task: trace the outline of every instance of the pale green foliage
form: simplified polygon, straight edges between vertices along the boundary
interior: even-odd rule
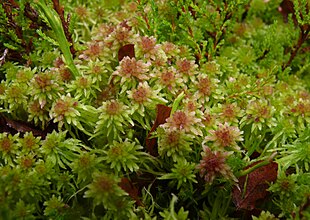
[[[172,169],[170,170],[173,172],[165,174],[158,179],[162,179],[163,180],[167,179],[171,179],[172,181],[177,183],[177,189],[180,189],[181,186],[188,182],[189,184],[190,182],[190,187],[192,187],[192,183],[197,183],[197,181],[195,178],[195,169],[196,165],[194,163],[190,163],[188,162],[184,159],[179,159]]]
[[[47,135],[46,139],[43,141],[40,150],[43,156],[45,162],[50,166],[58,168],[58,166],[61,168],[66,169],[67,166],[70,166],[71,162],[78,157],[78,155],[83,152],[82,151],[83,148],[87,149],[87,147],[82,144],[79,140],[75,139],[66,139],[66,132],[64,132],[56,133],[55,131],[52,133]]]
[[[300,169],[309,172],[310,154],[310,129],[306,128],[303,133],[301,133],[298,139],[291,143],[287,143],[282,146],[282,147],[271,150],[269,151],[277,151],[281,154],[281,158],[280,158],[276,161],[285,169],[286,169],[291,166],[295,166],[298,171]]]
[[[84,197],[87,198],[94,198],[94,201],[95,205],[103,204],[105,208],[114,210],[115,212],[119,207],[117,206],[118,202],[120,202],[127,193],[120,188],[117,184],[120,180],[115,176],[112,174],[98,173],[94,173],[93,176],[93,181],[88,185],[87,186],[88,190],[85,192]]]
[[[46,206],[45,210],[44,211],[44,215],[47,216],[52,217],[59,218],[62,214],[63,209],[65,209],[65,205],[60,197],[57,198],[54,194],[48,201],[44,202],[44,206]]]
[[[192,135],[187,134],[183,131],[170,131],[161,127],[157,129],[158,143],[158,152],[160,156],[164,158],[166,157],[170,157],[175,161],[186,156],[192,151],[191,144],[192,144],[191,140],[192,140],[194,136]]]
[[[183,220],[187,220],[188,218],[188,211],[185,211],[183,207],[181,207],[177,213],[175,210],[175,203],[177,202],[177,198],[173,193],[172,195],[172,200],[171,198],[169,209],[167,209],[162,212],[160,212],[160,216],[164,218],[162,219],[169,220],[174,220],[178,219]]]
[[[291,213],[298,213],[297,215],[301,214],[306,215],[310,213],[307,207],[303,207],[307,202],[307,196],[310,189],[308,182],[310,179],[309,173],[300,171],[296,174],[287,175],[280,169],[277,181],[273,184],[272,184],[268,190],[273,193],[274,199],[274,204],[280,208],[281,212],[279,216],[280,217],[290,218]]]
[[[268,211],[264,212],[266,211],[262,211],[258,217],[254,216],[252,216],[252,219],[255,220],[278,220],[278,218],[277,218],[272,214]]]
[[[92,137],[100,136],[107,139],[110,143],[111,142],[119,137],[119,135],[124,134],[130,127],[134,125],[134,123],[130,117],[132,112],[127,105],[117,100],[108,100],[110,101],[102,102],[101,106],[98,108],[99,113],[99,117],[97,122],[96,123],[95,135]]]
[[[309,42],[309,12],[306,0],[293,0],[295,11],[285,15],[285,8],[279,8],[282,1],[246,0],[225,1],[215,0],[190,0],[84,1],[59,1],[64,8],[63,20],[70,23],[66,34],[60,14],[53,9],[53,2],[48,0],[30,1],[29,5],[24,1],[13,1],[20,7],[0,7],[0,132],[0,218],[9,219],[24,218],[81,219],[230,219],[239,207],[232,202],[235,187],[239,187],[240,178],[256,170],[273,161],[279,165],[278,176],[275,182],[270,184],[270,200],[263,200],[263,205],[255,204],[255,209],[263,210],[257,219],[290,218],[294,215],[302,219],[309,216],[307,196],[309,192],[309,135],[310,112],[309,73],[310,69]],[[13,14],[13,22],[7,13],[10,9]],[[68,36],[73,37],[73,45],[69,44]],[[76,52],[68,51],[72,45]],[[30,19],[26,12],[35,17]]]
[[[110,143],[104,148],[105,150],[103,151],[104,155],[102,158],[103,159],[105,163],[109,164],[111,169],[118,173],[122,171],[126,172],[133,172],[138,170],[139,168],[139,164],[144,162],[143,161],[143,157],[147,158],[147,154],[141,151],[144,148],[136,142],[138,141],[131,142],[130,140],[126,139],[126,140],[118,142],[119,141],[114,141]]]

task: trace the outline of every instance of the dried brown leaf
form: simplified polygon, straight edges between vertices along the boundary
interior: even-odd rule
[[[135,200],[137,205],[140,206],[142,206],[143,205],[140,199],[139,198],[139,191],[137,187],[135,187],[133,183],[127,178],[123,177],[120,182],[119,185],[124,191],[128,193],[131,198]]]
[[[43,130],[38,129],[26,122],[15,120],[10,119],[1,114],[0,115],[0,132],[7,132],[12,134],[21,133],[32,132],[33,135],[42,137],[42,139],[44,139],[48,133],[52,132],[55,128],[55,124],[51,124],[46,128]]]
[[[125,57],[127,56],[131,58],[135,57],[134,44],[128,44],[123,46],[119,49],[118,54],[118,60],[120,61]]]
[[[270,183],[275,181],[277,177],[277,170],[278,166],[276,162],[271,162],[264,166],[258,168],[249,174],[245,176],[241,176],[238,180],[239,180],[238,185],[233,188],[233,200],[237,208],[238,209],[251,210],[255,209],[257,201],[260,200],[265,199],[268,194],[267,188],[268,189]],[[260,162],[255,163],[250,166],[251,167]]]
[[[156,118],[152,127],[146,139],[146,147],[150,154],[154,156],[158,156],[157,147],[157,142],[156,138],[150,138],[152,132],[156,130],[158,126],[165,123],[167,118],[169,117],[171,112],[171,108],[161,104],[158,104],[157,107],[157,113]]]

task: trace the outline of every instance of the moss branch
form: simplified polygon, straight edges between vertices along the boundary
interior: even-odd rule
[[[292,51],[289,59],[287,63],[282,66],[282,70],[284,70],[291,64],[293,60],[296,56],[298,52],[302,46],[303,44],[307,39],[309,35],[310,28],[309,28],[305,31],[304,31],[301,29],[299,37],[297,44]]]
[[[263,160],[252,166],[245,170],[240,171],[236,176],[238,178],[242,176],[248,175],[248,174],[253,172],[254,171],[259,168],[267,165],[272,162],[273,159],[276,155],[276,153],[273,153],[272,155],[265,160]]]

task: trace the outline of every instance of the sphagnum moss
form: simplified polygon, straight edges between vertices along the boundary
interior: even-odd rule
[[[309,0],[287,0],[265,1],[261,0],[217,1],[186,0],[182,1],[154,0],[118,1],[114,4],[108,1],[38,1],[33,2],[19,1],[2,2],[0,6],[0,174],[0,219],[97,219],[229,219],[233,218],[254,219],[308,219],[309,213],[309,124],[310,120],[309,63]],[[160,104],[167,108],[156,108]]]

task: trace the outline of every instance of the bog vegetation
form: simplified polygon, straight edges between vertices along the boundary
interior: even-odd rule
[[[1,0],[0,12],[0,219],[228,219],[310,219],[310,126],[310,16],[308,0],[179,0],[91,1],[71,0],[67,1],[51,0]]]

